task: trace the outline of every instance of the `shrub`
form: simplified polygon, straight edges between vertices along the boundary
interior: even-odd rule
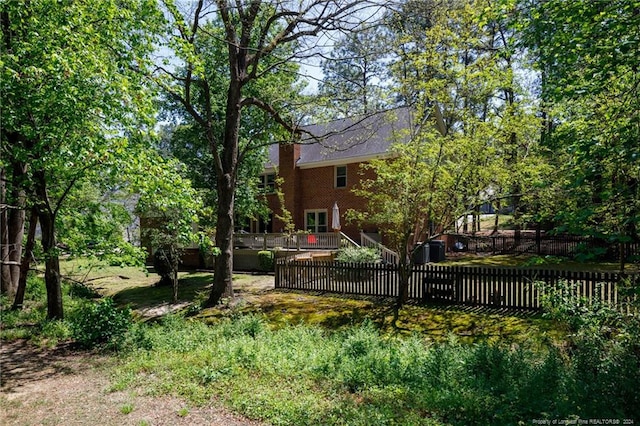
[[[374,248],[364,247],[348,247],[346,248],[340,249],[336,257],[336,262],[347,263],[376,263],[380,261],[380,254],[378,250]]]
[[[275,256],[273,251],[258,251],[258,259],[261,270],[265,272],[270,272],[274,271],[274,260]]]
[[[100,294],[96,290],[92,288],[88,285],[84,283],[77,282],[69,283],[69,296],[73,298],[88,299],[95,299],[100,297]]]
[[[173,250],[166,248],[168,249],[159,249],[155,251],[154,256],[154,263],[153,263],[155,271],[161,278],[157,286],[171,286],[173,282],[172,280],[173,266],[178,264],[178,260],[173,257],[178,255],[175,250]]]
[[[74,312],[70,315],[71,333],[72,337],[81,345],[86,348],[92,348],[100,345],[104,345],[108,348],[115,349],[119,349],[124,340],[126,333],[132,325],[132,318],[130,308],[121,309],[116,306],[111,298],[106,298],[96,302],[83,304]]]
[[[616,310],[605,301],[599,298],[600,292],[596,291],[595,297],[591,300],[581,297],[576,297],[577,292],[574,285],[563,282],[556,287],[548,289],[546,296],[542,301],[547,316],[564,324],[569,331],[568,346],[568,355],[573,366],[575,384],[576,398],[586,408],[583,417],[640,417],[640,397],[636,390],[640,377],[640,319],[638,315],[625,315]]]

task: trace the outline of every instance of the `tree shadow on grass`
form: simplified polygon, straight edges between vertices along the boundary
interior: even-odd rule
[[[124,289],[114,294],[113,299],[118,305],[128,305],[134,310],[141,310],[168,304],[174,304],[173,299],[173,290],[171,286],[158,286],[153,284],[151,285],[137,286]],[[208,273],[197,272],[195,273],[188,273],[179,279],[178,298],[178,304],[190,303],[202,296],[203,293],[207,293],[212,283],[212,274]]]

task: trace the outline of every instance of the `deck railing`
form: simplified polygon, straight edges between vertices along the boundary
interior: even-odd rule
[[[300,232],[292,234],[264,233],[234,233],[234,248],[242,249],[243,248],[257,250],[270,250],[278,248],[289,250],[337,250],[345,244],[351,244],[354,242],[345,235],[341,233],[315,233]]]
[[[389,249],[377,241],[370,237],[364,233],[361,233],[361,246],[366,247],[375,248],[380,251],[383,262],[387,264],[399,264],[399,256],[396,252]]]

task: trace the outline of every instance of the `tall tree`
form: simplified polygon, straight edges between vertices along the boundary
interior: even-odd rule
[[[559,172],[548,185],[554,187],[556,196],[549,198],[550,212],[571,231],[594,236],[620,245],[620,268],[624,269],[625,258],[624,243],[639,238],[638,227],[640,219],[640,78],[638,57],[640,57],[640,2],[617,0],[606,2],[577,1],[567,2],[553,1],[520,2],[521,13],[519,21],[542,77],[541,88],[547,119],[545,143],[553,153],[553,163]]]
[[[536,175],[535,141],[539,126],[524,89],[516,75],[517,64],[498,14],[487,1],[462,0],[454,2],[439,2],[426,10],[428,14],[423,21],[429,23],[416,43],[408,41],[412,33],[397,38],[412,46],[411,54],[395,68],[407,99],[412,99],[419,125],[406,143],[393,148],[397,158],[388,162],[377,160],[366,166],[375,170],[377,178],[363,182],[354,192],[368,200],[367,212],[360,215],[360,219],[378,224],[394,250],[400,254],[400,286],[396,312],[407,298],[409,273],[413,260],[412,253],[418,241],[425,241],[433,237],[435,224],[439,232],[450,228],[460,216],[484,201],[483,194],[514,188]]]
[[[165,127],[162,148],[166,155],[175,157],[185,164],[183,173],[203,195],[206,203],[212,207],[217,204],[216,171],[210,144],[203,135],[201,127],[190,113],[174,98],[165,94],[163,105],[163,116],[170,124]],[[288,138],[287,130],[273,119],[269,113],[258,108],[248,108],[242,113],[239,134],[239,144],[243,146],[250,144],[254,147],[247,151],[238,167],[238,184],[236,188],[235,207],[236,217],[242,220],[264,216],[267,212],[257,184],[267,158],[267,145]],[[227,63],[228,51],[224,38],[223,26],[213,22],[208,24],[205,32],[201,32],[194,42],[205,65],[204,72],[209,83],[209,99],[205,99],[205,93],[196,86],[193,90],[193,101],[199,111],[205,109],[209,103],[213,116],[224,117],[225,101],[230,75]],[[278,63],[282,60],[274,55],[263,59],[263,68],[274,67],[272,71],[264,74],[258,82],[245,85],[244,92],[245,97],[258,97],[266,102],[276,105],[293,105],[301,101],[299,94],[303,86],[297,79],[298,65],[291,63],[285,66]],[[211,208],[211,217],[202,217],[201,224],[205,226],[216,226],[215,208]],[[218,136],[223,133],[224,120],[220,119],[212,123]],[[175,71],[186,75],[187,70],[183,68]],[[290,55],[290,51],[281,54]]]
[[[380,109],[385,105],[384,87],[389,77],[386,64],[392,52],[389,48],[387,29],[383,25],[367,26],[351,33],[344,34],[337,40],[327,58],[321,62],[322,69],[324,76],[319,88],[319,94],[327,99],[330,111],[335,118],[341,118],[367,114]]]
[[[151,112],[150,98],[135,75],[127,73],[129,63],[138,63],[154,47],[147,31],[158,18],[155,1],[120,2],[113,0],[101,0],[94,2],[58,2],[42,0],[27,2],[11,1],[2,3],[0,13],[2,17],[2,68],[0,78],[0,89],[3,99],[2,131],[1,136],[3,166],[15,169],[16,164],[26,170],[25,177],[10,184],[26,191],[26,197],[36,210],[41,229],[46,270],[45,277],[49,318],[63,318],[63,312],[57,237],[57,220],[66,200],[82,180],[91,175],[116,177],[119,171],[109,167],[116,158],[129,155],[132,139],[124,136],[129,128],[134,135],[146,124],[140,120]]]
[[[399,308],[407,301],[409,281],[414,260],[413,253],[419,241],[427,241],[433,237],[434,229],[431,225],[435,223],[443,225],[447,222],[451,223],[456,206],[451,202],[458,199],[456,188],[465,177],[459,173],[455,146],[450,138],[436,130],[438,127],[435,110],[423,112],[423,125],[394,135],[399,140],[408,139],[408,142],[395,142],[391,148],[392,160],[376,159],[362,165],[363,169],[369,169],[375,171],[375,178],[362,180],[353,190],[354,194],[366,200],[366,208],[361,211],[348,210],[347,219],[361,223],[372,223],[380,227],[386,245],[399,255],[398,273],[399,277],[399,291],[395,309],[394,322],[398,319]]]
[[[298,43],[328,31],[353,28],[357,19],[351,15],[359,11],[366,13],[367,1],[306,0],[301,2],[232,1],[220,0],[213,2],[199,0],[188,10],[181,9],[177,3],[167,0],[163,2],[170,27],[167,46],[172,49],[179,64],[177,70],[168,63],[160,68],[155,80],[192,118],[199,132],[209,145],[215,170],[217,202],[216,245],[221,253],[216,257],[213,288],[207,303],[213,306],[224,295],[232,296],[232,246],[236,191],[240,167],[249,153],[257,147],[251,138],[241,138],[243,114],[255,109],[261,110],[277,123],[295,133],[297,129],[295,120],[285,117],[291,108],[285,100],[261,96],[259,89],[254,96],[247,90],[254,85],[259,87],[266,78],[281,69],[290,69]],[[211,68],[219,65],[208,62],[200,41],[206,36],[220,38],[226,44],[225,68],[223,76],[227,76],[228,80],[222,97],[215,96],[214,91],[219,88]],[[213,105],[214,99],[222,103],[222,108]],[[225,123],[220,128],[216,123]]]
[[[469,153],[474,156],[478,166],[482,166],[467,184],[474,186],[479,182],[489,182],[481,192],[466,201],[470,209],[482,202],[491,201],[490,192],[495,199],[510,197],[516,206],[524,189],[523,182],[538,181],[541,167],[537,153],[539,125],[535,113],[535,101],[526,80],[524,52],[516,46],[516,34],[508,25],[504,9],[498,4],[482,0],[459,0],[450,2],[426,2],[421,10],[426,15],[420,20],[413,15],[413,20],[422,23],[423,32],[417,41],[412,39],[418,33],[414,27],[409,27],[410,33],[395,35],[401,46],[397,49],[407,51],[394,66],[395,77],[402,83],[401,90],[406,99],[417,105],[428,105],[433,102],[440,106],[447,133],[460,138],[459,144],[473,146]]]

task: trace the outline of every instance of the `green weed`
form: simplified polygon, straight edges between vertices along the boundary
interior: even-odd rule
[[[96,302],[92,302],[86,303],[81,306],[70,315],[71,333],[73,338],[84,347],[91,348],[100,345],[104,345],[110,348],[119,349],[125,339],[125,335],[127,331],[132,325],[132,321],[131,312],[128,308],[122,309],[115,306],[112,299],[106,298]]]
[[[196,404],[203,404],[214,397],[247,416],[264,420],[273,424],[296,424],[358,425],[373,424],[516,424],[532,418],[549,419],[582,416],[590,399],[575,388],[579,376],[573,361],[560,351],[551,347],[542,352],[536,345],[503,345],[490,343],[462,344],[455,335],[440,343],[428,341],[418,335],[396,336],[381,333],[375,324],[369,321],[333,332],[317,327],[300,325],[271,329],[261,316],[249,315],[223,319],[212,326],[174,316],[159,324],[148,326],[146,333],[153,349],[138,349],[128,356],[117,375],[135,377],[135,383],[154,393],[176,393]],[[616,408],[600,406],[603,414],[614,417],[632,414],[633,397],[616,399]],[[601,380],[593,386],[609,383]]]
[[[120,407],[120,411],[121,413],[126,415],[131,413],[134,409],[134,405],[130,403],[127,403]]]

